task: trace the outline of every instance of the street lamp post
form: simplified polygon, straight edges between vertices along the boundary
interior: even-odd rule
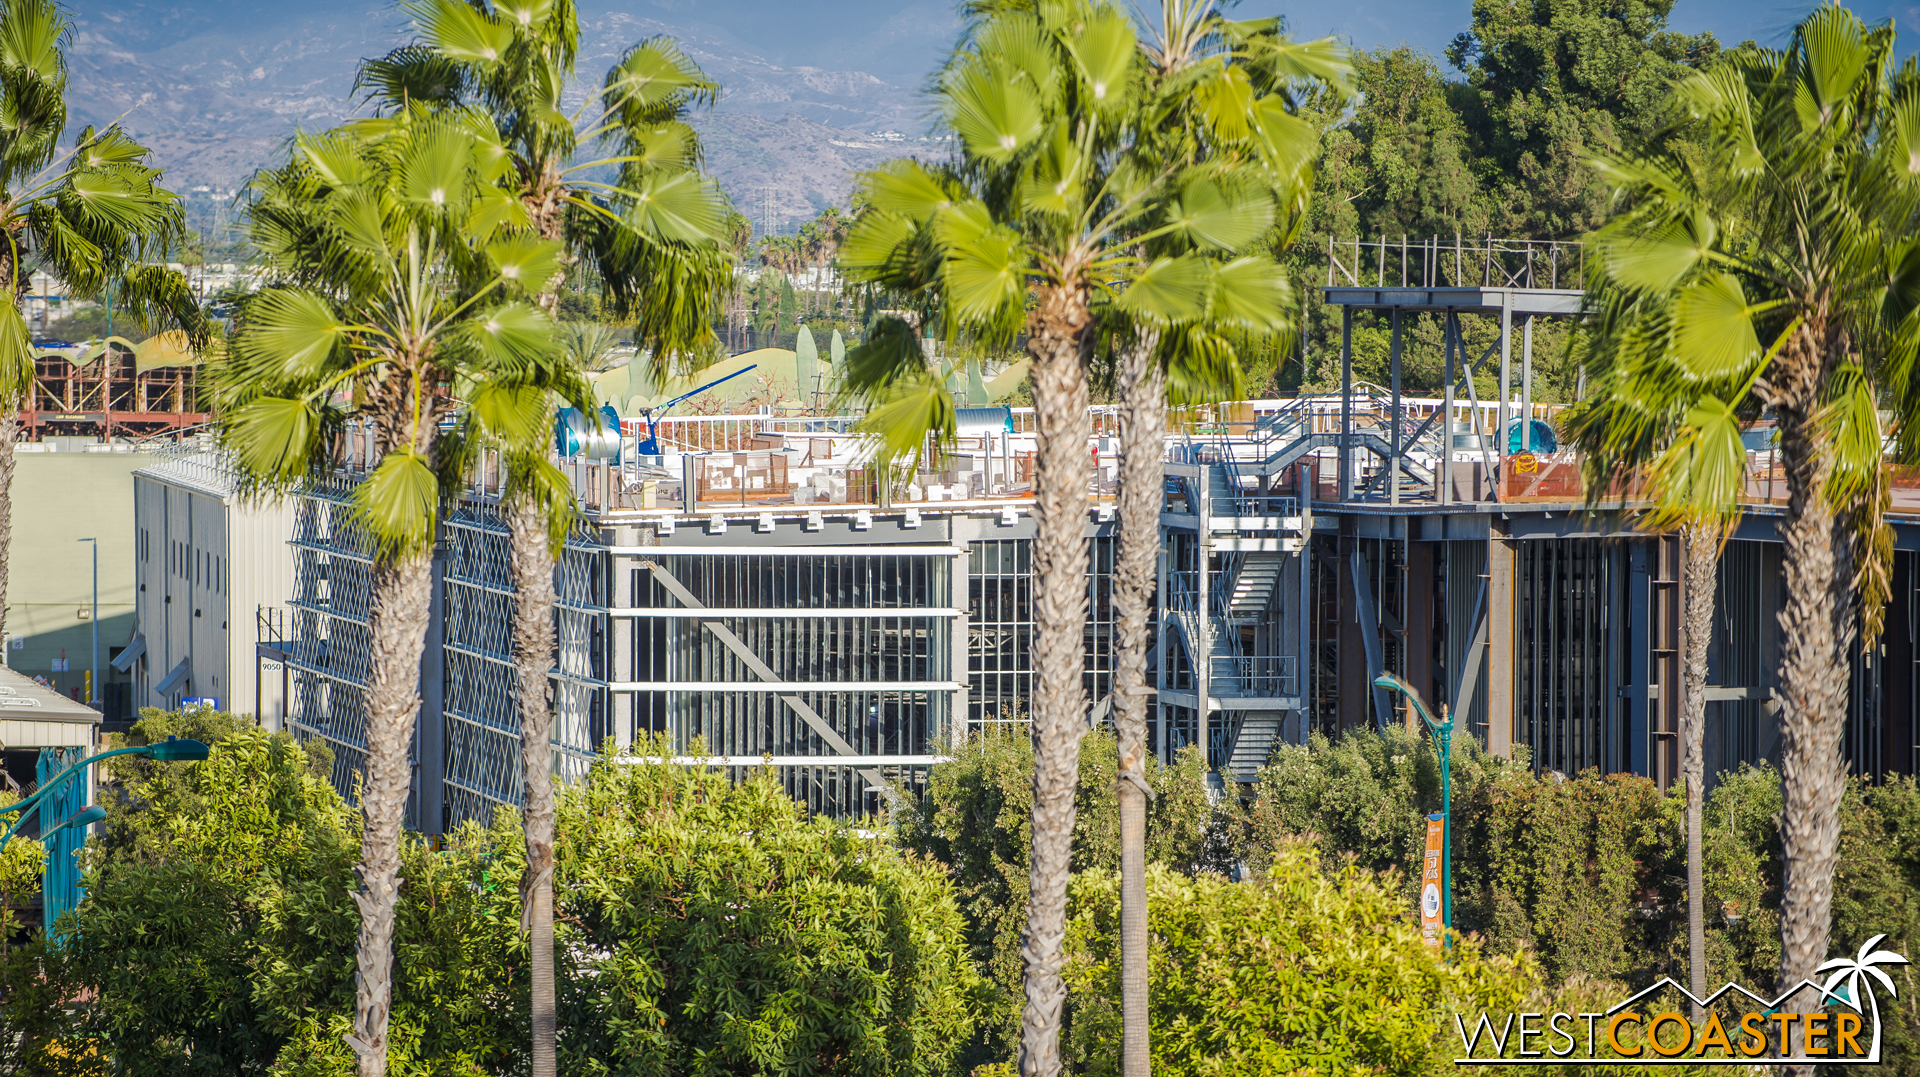
[[[100,680],[98,609],[98,538],[89,537],[76,540],[90,545],[92,556],[92,592],[89,618],[92,630],[91,669],[87,704],[103,710],[99,705],[102,690]]]
[[[134,754],[161,761],[193,761],[207,759],[209,747],[201,741],[168,736],[167,740],[140,746],[112,750],[98,754],[71,765],[46,782],[32,795],[13,804],[0,807],[0,815],[18,812],[18,817],[0,838],[0,848],[4,848],[25,821],[36,813],[46,797],[60,788],[74,773],[99,761],[116,756]],[[84,812],[54,827],[78,824]],[[85,822],[97,821],[97,817],[88,817]]]
[[[1374,686],[1400,692],[1412,703],[1426,727],[1435,739],[1442,782],[1442,924],[1451,930],[1451,881],[1450,858],[1451,820],[1450,803],[1450,757],[1454,720],[1443,703],[1443,720],[1437,721],[1432,717],[1419,693],[1402,679],[1389,672],[1383,672],[1372,681]]]

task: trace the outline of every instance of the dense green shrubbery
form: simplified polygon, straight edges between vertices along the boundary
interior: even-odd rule
[[[1664,966],[1667,918],[1643,916],[1642,904],[1671,910],[1681,898],[1664,857],[1680,838],[1678,809],[1649,780],[1628,775],[1535,776],[1524,762],[1490,757],[1470,739],[1455,744],[1452,762],[1454,921],[1460,932],[1481,934],[1500,953],[1528,947],[1555,981],[1574,976],[1632,980]],[[1440,808],[1439,766],[1431,741],[1395,726],[1380,734],[1365,730],[1331,742],[1316,735],[1307,747],[1283,746],[1254,783],[1241,834],[1249,862],[1263,863],[1269,849],[1313,834],[1329,870],[1348,858],[1375,871],[1398,869],[1410,908],[1424,844],[1424,815]]]
[[[1686,980],[1683,801],[1631,775],[1534,775],[1524,761],[1495,759],[1466,741],[1455,746],[1452,780],[1455,924],[1480,951],[1517,960],[1537,996],[1584,997],[1590,1006],[1666,975]],[[1264,905],[1222,881],[1243,874],[1257,881],[1313,846],[1327,887],[1357,867],[1395,895],[1393,917],[1410,917],[1427,813],[1440,806],[1439,769],[1430,741],[1395,728],[1282,748],[1243,795],[1209,805],[1197,759],[1188,755],[1153,778],[1162,795],[1150,825],[1150,860],[1168,870],[1156,875],[1155,932],[1188,932],[1190,916],[1225,918],[1212,930],[1233,933],[1235,917],[1268,915]],[[1021,737],[975,740],[934,772],[928,796],[901,820],[902,841],[947,863],[966,909],[976,955],[996,981],[992,1034],[970,1051],[971,1061],[1010,1058],[1017,1014],[1031,749]],[[1709,980],[1771,988],[1778,960],[1779,775],[1763,765],[1721,775],[1708,800],[1703,831],[1706,862]],[[1920,786],[1903,778],[1880,787],[1853,784],[1843,804],[1842,856],[1835,882],[1833,948],[1850,952],[1883,931],[1891,948],[1920,957]],[[1089,737],[1083,749],[1076,856],[1076,952],[1082,962],[1068,1006],[1067,1058],[1089,1072],[1111,1066],[1117,1047],[1116,986],[1108,972],[1111,884],[1103,881],[1117,864],[1113,744],[1109,737]],[[1920,977],[1909,967],[1895,971],[1899,998],[1885,1000],[1887,1055],[1897,1072],[1920,1072]],[[1203,1010],[1224,981],[1165,987],[1155,966],[1155,1028]],[[1216,976],[1260,975],[1258,948],[1241,948]],[[1156,1067],[1195,1071],[1156,1045]],[[1375,906],[1353,892],[1348,912],[1364,921]],[[1368,1020],[1399,1020],[1385,1008]]]
[[[973,1028],[977,979],[966,952],[962,916],[940,865],[901,855],[894,844],[843,821],[803,818],[802,809],[768,777],[736,785],[721,771],[671,766],[631,766],[603,759],[588,782],[563,789],[559,801],[556,887],[562,964],[560,1066],[568,1074],[803,1073],[934,1076],[947,1073]]]
[[[844,823],[810,819],[769,780],[734,785],[716,771],[607,762],[561,793],[557,834],[563,1065],[567,1073],[800,1072],[943,1075],[972,1031],[976,980],[952,891],[942,871]],[[61,923],[62,945],[22,949],[4,965],[6,1030],[22,1033],[17,1072],[79,1073],[109,1057],[117,1074],[348,1074],[356,915],[351,899],[359,817],[320,777],[326,762],[301,745],[217,714],[147,716],[135,736],[196,735],[214,743],[206,762],[123,767],[106,838],[89,850],[88,897]],[[442,1076],[522,1072],[526,1066],[527,965],[517,888],[525,853],[514,812],[502,811],[490,831],[468,825],[437,850],[416,839],[405,844],[391,1040],[393,1073]],[[68,1015],[57,1005],[16,1013],[14,1002],[74,997],[85,991],[95,1002]]]
[[[1683,803],[1678,787],[1664,795],[1648,779],[1627,775],[1535,776],[1523,762],[1492,759],[1471,742],[1456,745],[1453,762],[1455,921],[1462,932],[1479,933],[1498,953],[1529,949],[1554,982],[1584,977],[1644,984],[1664,974],[1686,979]],[[1372,870],[1401,869],[1407,898],[1423,841],[1422,815],[1439,807],[1438,766],[1431,744],[1395,728],[1282,748],[1254,785],[1235,838],[1253,864],[1302,835],[1314,835],[1328,868],[1349,858]],[[1707,800],[1703,830],[1710,981],[1771,985],[1778,958],[1780,776],[1765,765],[1721,774]],[[1897,950],[1920,953],[1920,785],[1898,778],[1882,787],[1853,783],[1843,804],[1842,851],[1835,882],[1833,945],[1837,953],[1883,931]]]
[[[321,777],[329,764],[323,754],[215,711],[178,715],[150,712],[134,727],[135,740],[178,734],[209,740],[214,750],[204,763],[167,765],[132,759],[116,769],[121,795],[110,798],[108,834],[89,849],[88,897],[59,925],[66,937],[48,970],[98,1000],[78,1014],[77,1034],[96,1043],[127,1074],[239,1074],[272,1067],[289,1074],[350,1073],[352,1059],[342,1039],[352,1010],[356,913],[351,902],[358,849],[358,816]],[[414,840],[404,850],[393,1030],[395,1073],[476,1074],[498,1069],[523,1049],[524,991],[515,991],[517,898],[511,889],[476,887],[496,838],[470,830],[439,853]]]
[[[947,866],[965,912],[972,958],[987,972],[989,1003],[977,1037],[964,1055],[969,1065],[1010,1057],[1018,1041],[1023,967],[1019,951],[1029,891],[1033,749],[1027,734],[980,735],[954,747],[952,761],[933,768],[926,797],[896,817],[901,845]],[[1184,752],[1170,767],[1148,760],[1148,782],[1157,791],[1148,818],[1148,861],[1177,871],[1224,870],[1231,864],[1215,841],[1224,831],[1209,798],[1198,752]],[[1114,788],[1118,748],[1111,736],[1091,735],[1082,742],[1073,861],[1075,873],[1119,868],[1118,809]]]
[[[1398,729],[1281,749],[1253,785],[1215,803],[1193,752],[1150,770],[1155,1066],[1166,1074],[1349,1072],[1439,1073],[1446,1068],[1448,1008],[1586,1008],[1661,975],[1686,976],[1681,801],[1632,776],[1541,776],[1463,744],[1454,756],[1456,924],[1469,935],[1446,961],[1417,942],[1409,878],[1423,846],[1422,816],[1439,805],[1438,765],[1427,742]],[[841,822],[808,818],[768,780],[734,784],[716,770],[603,762],[560,796],[558,858],[562,1057],[568,1073],[781,1072],[940,1075],[1010,1058],[1016,1037],[1032,779],[1028,738],[977,737],[931,774],[929,794],[894,818],[896,843]],[[324,754],[219,713],[153,714],[137,725],[134,740],[178,733],[211,741],[212,757],[197,765],[121,760],[108,793],[109,829],[86,853],[89,897],[63,921],[60,946],[29,945],[0,956],[0,1073],[133,1074],[348,1073],[358,815],[329,788]],[[526,952],[518,927],[523,843],[510,810],[489,831],[467,826],[436,851],[416,840],[406,845],[393,1024],[395,1074],[514,1074],[525,1068]],[[1779,775],[1754,766],[1721,776],[1705,811],[1710,981],[1770,985],[1777,956]],[[1117,1047],[1115,751],[1111,737],[1093,736],[1082,750],[1066,1054],[1076,1071],[1113,1070]],[[1901,953],[1920,952],[1920,787],[1906,780],[1848,791],[1835,900],[1834,948],[1851,950],[1879,932]],[[1884,1004],[1891,1067],[1911,1073],[1920,1061],[1920,979],[1909,966]],[[56,1003],[84,992],[94,1004],[69,1012]],[[1319,1002],[1346,999],[1338,1021]]]
[[[1159,869],[1149,871],[1151,1052],[1154,1072],[1165,1077],[1274,1077],[1302,1073],[1440,1073],[1451,1069],[1456,1050],[1448,1014],[1519,1009],[1533,984],[1525,961],[1484,955],[1479,944],[1462,943],[1448,955],[1425,945],[1397,888],[1358,868],[1326,874],[1311,846],[1296,844],[1271,851],[1269,869],[1237,885],[1211,873],[1192,878]],[[1071,1035],[1086,1073],[1104,1076],[1119,1073],[1118,877],[1113,872],[1092,872],[1075,879],[1068,980],[1079,1004]]]

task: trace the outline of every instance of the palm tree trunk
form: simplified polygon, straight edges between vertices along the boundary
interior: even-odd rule
[[[1839,746],[1844,723],[1853,617],[1850,546],[1825,495],[1832,464],[1812,426],[1818,370],[1817,355],[1790,368],[1782,394],[1792,403],[1776,405],[1789,497],[1783,529],[1785,597],[1778,619],[1784,645],[1779,671],[1783,796],[1781,835],[1784,863],[1781,906],[1782,957],[1778,983],[1782,992],[1812,976],[1827,952],[1839,831],[1839,807],[1844,785]],[[1811,1013],[1815,1000],[1809,990],[1787,1005]],[[1811,1077],[1811,1067],[1788,1067],[1803,1077]]]
[[[1087,703],[1083,684],[1087,562],[1088,388],[1081,357],[1090,317],[1083,288],[1070,284],[1044,289],[1029,326],[1037,437],[1032,568],[1034,636],[1032,658],[1034,677],[1031,715],[1035,754],[1032,818],[1031,891],[1022,956],[1026,967],[1020,1067],[1023,1077],[1056,1077],[1062,1068],[1058,1042],[1065,996],[1062,968],[1080,739],[1086,730]]]
[[[1157,575],[1155,561],[1161,545],[1159,519],[1163,481],[1162,459],[1165,421],[1165,373],[1153,355],[1158,334],[1144,331],[1123,351],[1119,368],[1121,478],[1118,499],[1120,531],[1112,583],[1115,643],[1112,710],[1118,746],[1119,770],[1117,785],[1121,849],[1121,911],[1122,1077],[1148,1077],[1150,1067],[1148,1011],[1149,948],[1145,839],[1150,788],[1146,778],[1146,677],[1149,611]]]
[[[430,612],[432,553],[425,550],[382,560],[374,567],[369,626],[371,653],[367,692],[367,761],[361,798],[364,818],[359,891],[354,897],[360,912],[354,1033],[349,1041],[359,1055],[358,1077],[385,1077],[388,1067],[387,1033],[391,1003],[392,948],[399,886],[399,849],[404,810],[412,779],[408,751],[421,701],[419,694],[420,670]]]
[[[531,498],[519,498],[505,508],[510,532],[510,564],[516,599],[513,632],[524,769],[524,818],[528,863],[522,884],[523,928],[530,933],[531,964],[532,1072],[535,1077],[555,1077],[557,1029],[553,929],[553,845],[555,821],[551,750],[552,708],[549,697],[549,676],[555,648],[554,611],[555,607],[554,566],[546,525]]]
[[[20,365],[6,372],[14,374],[15,383],[0,404],[0,646],[6,646],[5,631],[11,548],[11,482],[15,472],[15,440],[18,435],[20,408],[36,398],[36,363],[31,345],[32,331],[18,311],[19,298],[25,292],[21,286],[17,251],[10,257],[0,257],[0,294],[10,296],[15,307],[4,316],[19,318],[22,339],[29,343],[28,354],[10,359],[0,358],[0,362]]]
[[[0,647],[6,644],[5,632],[11,546],[11,482],[16,470],[15,443],[19,427],[19,401],[10,401],[0,405]]]
[[[1705,896],[1702,861],[1702,815],[1704,795],[1704,738],[1708,648],[1711,638],[1721,534],[1719,527],[1705,523],[1692,523],[1682,529],[1681,537],[1686,559],[1684,589],[1685,650],[1683,675],[1684,709],[1682,716],[1683,770],[1686,791],[1687,891],[1690,989],[1695,998],[1706,997],[1708,976],[1704,929]],[[1704,1008],[1696,1003],[1692,1008],[1695,1023],[1704,1020]]]
[[[528,861],[522,884],[523,930],[528,933],[530,949],[531,1071],[534,1077],[556,1077],[557,1009],[554,957],[553,845],[555,826],[551,740],[553,717],[549,673],[555,661],[555,553],[550,549],[549,533],[535,500],[523,495],[504,506],[509,530],[511,576],[515,592],[513,638],[524,772],[523,819]],[[550,280],[537,301],[550,314],[555,313],[563,272]],[[561,217],[557,210],[541,218],[541,238],[551,241],[562,239]],[[558,172],[554,174],[553,189],[559,191]]]

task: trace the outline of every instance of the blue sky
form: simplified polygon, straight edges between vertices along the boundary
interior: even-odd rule
[[[782,66],[810,66],[871,71],[894,80],[911,78],[908,72],[927,71],[952,36],[954,5],[944,0],[836,0],[582,0],[582,10],[623,10],[669,22],[697,22],[719,29]],[[1287,16],[1297,36],[1337,35],[1363,48],[1406,43],[1438,55],[1471,20],[1471,0],[1341,0],[1331,3],[1285,0],[1242,0],[1232,11],[1243,18],[1278,12]],[[1751,38],[1765,45],[1780,45],[1796,20],[1814,5],[1808,0],[1678,0],[1669,22],[1674,29],[1691,33],[1710,29],[1727,45]],[[1902,54],[1911,55],[1920,36],[1920,1],[1868,0],[1852,7],[1872,23],[1892,16],[1902,31]],[[884,25],[894,30],[883,47],[873,31]]]

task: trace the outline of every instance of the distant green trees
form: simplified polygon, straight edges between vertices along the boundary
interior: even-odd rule
[[[1519,237],[1572,240],[1604,221],[1609,190],[1587,161],[1659,131],[1669,93],[1680,77],[1715,61],[1722,49],[1712,34],[1682,35],[1666,28],[1672,0],[1635,0],[1622,4],[1591,0],[1513,4],[1478,0],[1471,23],[1440,58],[1405,46],[1354,54],[1354,85],[1359,92],[1352,109],[1333,97],[1308,98],[1304,111],[1320,125],[1322,151],[1309,218],[1292,262],[1296,282],[1323,284],[1327,237]],[[1304,353],[1272,357],[1254,373],[1252,392],[1331,388],[1338,380],[1339,317],[1307,287]],[[1535,397],[1547,401],[1572,400],[1578,376],[1566,325],[1551,319],[1535,327]],[[1434,390],[1441,384],[1441,330],[1435,318],[1411,318],[1403,381],[1411,392]],[[1385,322],[1363,314],[1355,319],[1355,378],[1384,383],[1388,346]],[[1470,350],[1483,346],[1494,330],[1469,317],[1464,326]],[[1489,376],[1478,384],[1484,399],[1496,387]]]
[[[1673,83],[1720,54],[1713,34],[1686,36],[1665,28],[1672,0],[1511,4],[1477,0],[1471,26],[1456,37],[1443,59],[1463,80],[1450,80],[1437,58],[1404,46],[1355,55],[1355,82],[1362,95],[1352,113],[1323,113],[1325,160],[1319,172],[1314,227],[1325,235],[1512,235],[1570,239],[1602,223],[1609,191],[1586,160],[1658,130]]]

